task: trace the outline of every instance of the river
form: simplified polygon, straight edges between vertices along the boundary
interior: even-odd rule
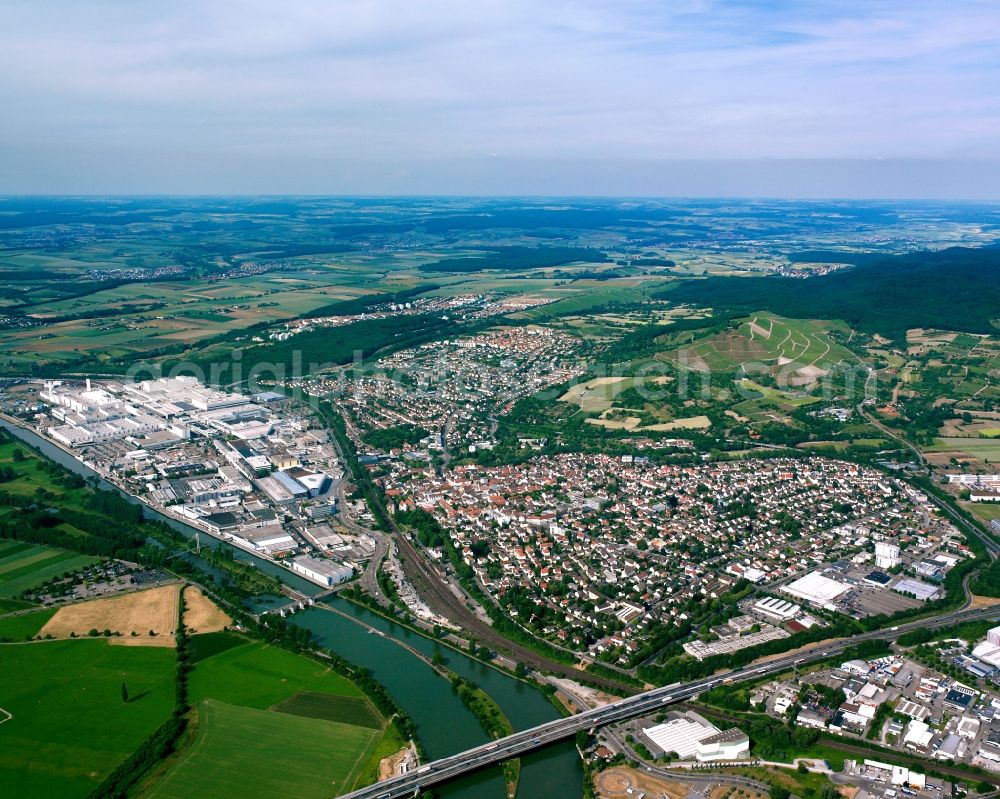
[[[324,601],[339,610],[385,633],[387,637],[369,633],[357,624],[319,606],[293,616],[293,623],[311,630],[323,646],[368,669],[417,725],[419,737],[429,758],[437,759],[489,741],[476,719],[458,700],[447,681],[438,676],[425,662],[394,641],[394,637],[431,658],[438,652],[445,658],[447,667],[479,686],[496,701],[517,731],[559,718],[558,712],[538,689],[344,599],[336,597]],[[582,767],[573,741],[564,741],[523,757],[518,799],[561,799],[582,796]],[[504,799],[506,792],[500,768],[489,768],[441,786],[436,792],[451,799]]]
[[[327,603],[385,633],[387,637],[368,633],[364,628],[330,611],[316,607],[294,616],[294,623],[310,629],[324,647],[369,670],[414,721],[427,756],[435,760],[488,741],[476,718],[462,705],[446,680],[440,678],[426,663],[392,639],[396,638],[429,657],[440,651],[449,668],[479,686],[495,700],[516,730],[522,730],[559,717],[557,711],[537,689],[348,601],[333,596]],[[571,740],[523,756],[518,799],[560,799],[582,796],[582,765]],[[438,787],[437,794],[451,799],[504,799],[506,792],[500,768],[489,768]],[[95,471],[38,434],[0,419],[0,427],[76,474],[86,478],[96,477],[103,489],[117,489]],[[254,563],[260,570],[309,595],[319,593],[319,587],[269,562],[203,533],[200,540],[203,546],[230,547],[238,560]],[[147,518],[162,521],[191,539],[199,530],[160,513],[122,492],[124,496],[141,505]],[[198,558],[198,566],[210,574],[218,570]]]

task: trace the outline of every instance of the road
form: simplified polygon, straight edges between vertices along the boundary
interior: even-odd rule
[[[926,466],[926,460],[921,450],[915,445],[889,428],[868,412],[866,403],[875,399],[870,394],[870,385],[876,378],[876,371],[869,367],[863,391],[864,396],[857,406],[858,411],[867,421],[889,437],[905,446],[915,454],[921,466]]]
[[[794,666],[834,656],[859,643],[872,640],[892,640],[908,632],[919,629],[951,626],[962,622],[1000,617],[1000,608],[992,607],[952,612],[931,620],[926,619],[899,625],[889,630],[879,630],[860,634],[842,641],[817,644],[807,651],[801,651],[759,664],[754,664],[687,683],[659,688],[566,718],[553,721],[425,765],[413,772],[344,795],[344,799],[401,799],[429,786],[444,782],[480,768],[506,760],[585,731],[623,720],[651,713],[669,705],[688,700],[724,681],[739,682],[775,674]]]

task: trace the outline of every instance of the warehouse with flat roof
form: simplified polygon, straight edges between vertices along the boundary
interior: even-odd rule
[[[307,555],[294,558],[291,564],[292,570],[302,575],[308,579],[325,587],[330,587],[350,579],[353,575],[353,569],[337,561],[312,557]]]
[[[800,578],[782,589],[782,591],[795,597],[822,607],[832,607],[835,600],[850,590],[850,585],[828,578],[816,570]]]

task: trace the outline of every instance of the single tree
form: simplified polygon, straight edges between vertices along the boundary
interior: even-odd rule
[[[124,681],[121,685],[121,695],[123,703],[129,703],[129,696],[126,684]]]

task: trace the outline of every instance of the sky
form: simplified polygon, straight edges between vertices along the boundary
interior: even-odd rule
[[[0,193],[543,194],[693,196],[920,197],[1000,199],[1000,3],[990,0],[319,0],[172,2],[137,0],[5,0],[0,5]]]

